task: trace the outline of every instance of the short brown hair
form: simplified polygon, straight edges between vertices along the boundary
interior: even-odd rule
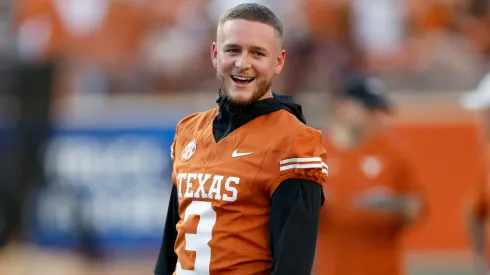
[[[266,24],[274,28],[278,33],[281,40],[283,39],[284,28],[282,23],[278,16],[265,6],[255,3],[246,3],[235,6],[222,14],[219,19],[219,25],[223,25],[226,21],[240,19]]]

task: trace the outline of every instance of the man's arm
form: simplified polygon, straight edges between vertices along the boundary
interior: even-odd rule
[[[179,210],[178,197],[177,190],[175,185],[173,185],[169,202],[165,226],[160,250],[154,273],[156,275],[171,275],[175,270],[176,265],[177,261],[177,255],[175,254],[174,247],[177,236],[176,224],[178,223],[179,219]]]
[[[353,197],[353,205],[358,208],[376,210],[387,213],[390,213],[398,216],[400,221],[407,226],[419,220],[423,214],[425,207],[425,201],[423,196],[418,194],[394,195],[374,189],[363,192]]]
[[[395,177],[390,186],[378,185],[353,196],[353,206],[362,208],[391,214],[397,217],[403,226],[409,226],[421,220],[428,212],[425,190],[415,167],[414,162],[408,153],[408,149],[404,148],[393,147],[394,158],[391,162]]]
[[[311,274],[315,254],[318,231],[320,210],[323,198],[322,189],[321,185],[312,181],[295,179],[288,179],[281,183],[274,193],[271,201],[270,220],[270,239],[271,251],[273,259],[272,271],[271,275],[286,274]]]

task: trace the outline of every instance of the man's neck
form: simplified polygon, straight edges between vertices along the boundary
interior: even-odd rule
[[[272,89],[270,88],[262,97],[257,100],[261,100],[269,98],[272,98],[273,96]]]

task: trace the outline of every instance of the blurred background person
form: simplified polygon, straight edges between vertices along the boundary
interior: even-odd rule
[[[469,182],[469,190],[464,206],[468,233],[471,243],[472,254],[474,262],[474,267],[477,273],[483,275],[489,272],[488,245],[487,239],[488,239],[487,227],[490,202],[489,182],[490,162],[488,141],[490,136],[490,74],[487,74],[481,81],[476,89],[463,95],[461,99],[462,106],[467,109],[477,111],[477,119],[481,126],[481,150],[480,163],[476,168],[478,177],[476,182]]]
[[[0,80],[3,84],[1,94],[5,100],[3,102],[2,121],[8,130],[3,132],[4,140],[4,150],[2,150],[2,176],[0,189],[2,205],[0,212],[2,217],[1,238],[5,244],[12,239],[24,240],[28,195],[32,194],[33,190],[45,183],[40,155],[43,145],[50,139],[51,129],[49,114],[51,106],[51,92],[54,85],[55,64],[54,60],[47,58],[40,58],[34,54],[27,54],[19,49],[22,42],[15,41],[15,36],[5,27],[1,39],[5,41],[0,50]],[[12,20],[15,3],[8,1],[3,1],[0,7],[3,15]]]
[[[366,274],[390,275],[403,274],[401,239],[404,229],[421,218],[423,212],[424,198],[423,191],[410,161],[406,156],[407,150],[397,138],[390,133],[387,119],[393,107],[387,97],[379,80],[368,77],[355,77],[346,80],[339,94],[334,100],[331,118],[326,131],[326,147],[329,153],[327,164],[329,168],[329,184],[325,188],[326,201],[321,213],[319,234],[316,259],[315,274],[330,275]]]
[[[8,168],[10,163],[8,154],[9,148],[7,142],[10,130],[8,121],[10,117],[9,111],[10,111],[4,101],[0,105],[0,251],[4,248],[10,235],[10,229],[6,227],[8,216],[12,211],[10,210],[11,206],[11,203],[8,199],[12,192],[13,186],[11,178],[8,172]],[[12,81],[8,80],[15,75],[8,69],[12,62],[7,53],[13,46],[11,34],[6,30],[0,28],[0,58],[2,66],[0,66],[0,81],[3,85],[0,86],[0,96],[3,96],[11,90]],[[5,3],[0,5],[0,25],[8,25],[12,8],[10,4]]]

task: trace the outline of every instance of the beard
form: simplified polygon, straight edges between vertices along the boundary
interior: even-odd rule
[[[236,105],[245,106],[249,105],[257,101],[263,97],[270,89],[272,85],[271,79],[265,80],[258,80],[257,78],[253,81],[255,86],[253,91],[251,95],[247,98],[243,99],[244,98],[237,98],[232,95],[230,91],[230,87],[229,87],[232,82],[231,78],[227,74],[226,76],[218,72],[217,73],[217,78],[219,82],[221,89],[225,97],[232,103]],[[228,87],[226,86],[229,82]]]

